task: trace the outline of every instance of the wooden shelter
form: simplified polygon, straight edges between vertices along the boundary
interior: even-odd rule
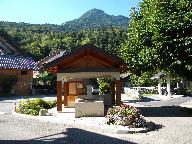
[[[16,77],[17,79],[17,80],[16,84],[14,84],[11,90],[11,94],[18,95],[30,95],[32,91],[32,84],[33,74],[33,70],[37,70],[37,66],[35,62],[32,59],[32,58],[26,56],[23,52],[16,48],[7,41],[4,37],[0,36],[0,77],[2,78],[3,76],[8,77]],[[4,93],[4,89],[2,85],[0,85],[0,93]]]
[[[116,56],[107,53],[103,50],[95,47],[91,45],[86,45],[79,47],[75,48],[68,52],[64,51],[57,54],[52,57],[46,58],[41,63],[41,68],[48,71],[57,74],[57,110],[62,112],[62,87],[64,90],[64,106],[68,106],[71,101],[75,101],[76,96],[84,94],[84,84],[82,79],[87,78],[99,78],[104,77],[111,78],[112,82],[111,85],[111,89],[112,93],[111,97],[113,104],[120,105],[121,103],[121,86],[120,73],[125,70],[125,66],[121,60]]]

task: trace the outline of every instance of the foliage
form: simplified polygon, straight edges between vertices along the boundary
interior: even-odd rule
[[[47,86],[51,85],[51,82],[54,76],[46,71],[43,71],[45,72],[38,74],[40,75],[36,77],[38,78],[34,78],[33,81],[33,85],[36,87],[41,86],[39,85]]]
[[[158,94],[158,92],[157,88],[153,88],[155,89],[144,89],[142,90],[142,94],[140,95],[149,95]]]
[[[9,41],[9,42],[14,43],[15,46],[30,56],[32,56],[35,60],[39,60],[59,50],[64,50],[68,51],[78,46],[80,46],[86,44],[91,44],[107,51],[108,52],[116,54],[122,42],[124,42],[125,34],[126,36],[126,31],[120,28],[119,28],[112,26],[105,28],[98,29],[98,28],[93,29],[93,28],[88,29],[84,29],[76,31],[72,31],[72,30],[67,32],[62,28],[65,26],[59,25],[55,25],[47,24],[41,25],[35,24],[37,25],[23,23],[1,22],[0,21],[0,26],[2,30],[2,33],[0,30],[0,34],[7,37]]]
[[[3,94],[9,94],[13,86],[17,83],[18,79],[17,76],[11,75],[1,75],[0,78],[0,87],[2,88],[2,92],[0,89],[1,95],[2,93],[3,91]]]
[[[107,124],[120,125],[136,127],[141,127],[145,126],[146,121],[142,115],[140,113],[139,109],[136,108],[132,106],[126,105],[121,105],[120,107],[116,107],[112,108],[109,109],[106,116],[107,120]]]
[[[191,74],[192,63],[191,59],[192,53],[191,49],[192,43],[192,33],[190,33],[192,26],[192,0],[169,0],[165,1],[153,0],[143,0],[140,4],[138,10],[132,9],[130,21],[128,27],[127,40],[122,46],[120,52],[122,57],[126,62],[131,72],[132,72],[138,76],[140,76],[145,72],[154,72],[164,70],[169,74],[184,77],[188,79],[192,79]]]
[[[157,80],[152,80],[151,78],[153,75],[151,73],[147,72],[144,73],[143,72],[141,76],[134,75],[136,74],[132,74],[129,76],[129,80],[133,87],[136,86],[145,86],[143,87],[148,86],[157,86]]]
[[[49,94],[56,93],[56,76],[52,74],[47,72],[48,71],[43,71],[45,72],[40,73],[38,77],[37,75],[37,77],[33,79],[33,88],[37,90],[38,93],[43,94]]]
[[[38,115],[40,110],[43,109],[50,109],[56,106],[56,101],[46,101],[42,99],[38,98],[34,99],[31,100],[29,99],[25,100],[21,100],[19,104],[17,109],[16,110],[17,113],[25,114],[30,115],[34,115],[34,116]]]
[[[99,95],[104,94],[108,94],[110,91],[110,82],[111,82],[109,78],[97,78],[97,81],[99,85]]]

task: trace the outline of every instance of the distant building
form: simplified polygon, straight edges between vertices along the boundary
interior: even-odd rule
[[[28,57],[19,50],[17,49],[7,41],[4,37],[0,36],[0,77],[6,76],[4,77],[11,76],[9,77],[13,76],[17,78],[17,80],[16,84],[14,84],[10,91],[11,94],[16,95],[31,95],[32,91],[32,90],[33,70],[37,70],[37,66],[33,59],[29,57]],[[1,83],[0,88],[0,93],[3,93],[4,91],[3,85]]]

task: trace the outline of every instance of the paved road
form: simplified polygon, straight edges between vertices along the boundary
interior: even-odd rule
[[[58,144],[62,143],[77,144],[95,144],[104,143],[108,144],[113,143],[128,143],[127,141],[118,139],[119,138],[114,138],[107,136],[91,132],[76,128],[63,125],[57,125],[57,124],[41,122],[33,119],[25,119],[11,115],[7,114],[8,115],[1,115],[0,118],[0,144],[12,144],[19,143],[17,144],[24,143],[28,143],[41,144],[48,143],[53,144],[51,143]]]
[[[68,126],[60,124],[39,121],[35,119],[27,117],[21,117],[16,115],[12,115],[11,112],[14,107],[15,102],[18,103],[18,99],[5,100],[1,99],[0,102],[0,144],[14,144],[16,143],[21,144],[25,143],[30,144],[32,143],[37,144],[50,144],[59,144],[63,143],[76,144],[108,144],[112,143],[116,144],[123,143],[121,144],[131,143],[125,139],[119,139],[117,135],[116,138],[111,136],[111,135],[100,134],[81,129],[70,126]]]
[[[178,106],[182,103],[187,101],[192,100],[192,97],[182,97],[178,98],[165,101],[158,101],[148,100],[145,102],[140,102],[136,103],[145,107],[140,107],[141,113],[150,120],[159,125],[160,128],[156,131],[153,131],[146,134],[138,134],[135,136],[133,136],[133,141],[138,143],[147,144],[151,143],[152,144],[192,144],[192,110],[191,113],[189,112],[184,111]]]
[[[0,144],[31,143],[40,144],[49,143],[47,144],[57,143],[84,144],[106,144],[125,143],[154,144],[192,144],[192,114],[187,113],[180,110],[177,105],[181,103],[191,99],[192,98],[179,98],[173,100],[161,102],[150,102],[142,103],[143,105],[147,105],[147,107],[140,108],[142,112],[148,119],[153,121],[161,127],[158,130],[142,134],[116,135],[105,133],[100,134],[95,132],[90,132],[89,130],[85,130],[73,127],[60,124],[39,121],[28,117],[21,117],[11,114],[11,111],[14,106],[14,103],[18,101],[14,99],[10,100],[0,100],[0,112],[6,112],[4,113],[0,113]]]

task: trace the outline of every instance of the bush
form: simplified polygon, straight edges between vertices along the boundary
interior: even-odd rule
[[[110,93],[110,86],[111,80],[108,78],[97,78],[97,82],[99,86],[99,95],[106,94]]]
[[[34,99],[31,100],[29,99],[25,100],[21,100],[19,104],[17,110],[16,108],[16,112],[24,114],[33,115],[35,116],[38,115],[40,110],[43,109],[50,109],[56,106],[56,101],[46,101],[42,99],[38,98]]]
[[[140,113],[139,109],[136,108],[132,106],[126,105],[121,105],[120,107],[116,107],[112,108],[109,109],[106,116],[107,120],[107,124],[119,125],[135,127],[145,127],[146,123],[146,121],[142,115]]]
[[[127,78],[131,85],[135,87],[140,86],[146,87],[151,86],[157,86],[157,79],[153,79],[152,81],[151,77],[154,75],[149,72],[144,72],[146,73],[142,73],[140,76],[133,74],[129,75],[128,78]]]
[[[153,89],[142,89],[142,93],[143,95],[148,94],[158,94],[158,92],[157,88]]]

